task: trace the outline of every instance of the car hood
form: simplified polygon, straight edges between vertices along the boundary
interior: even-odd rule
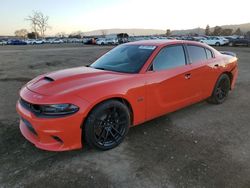
[[[39,94],[46,95],[59,95],[64,94],[75,91],[95,85],[101,84],[105,82],[109,82],[114,80],[118,80],[128,76],[128,74],[109,71],[100,70],[87,67],[77,67],[79,68],[74,68],[62,70],[46,74],[38,77],[32,80],[26,85],[28,89]]]

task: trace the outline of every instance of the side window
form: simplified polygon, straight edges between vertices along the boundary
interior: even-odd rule
[[[213,58],[213,54],[212,51],[206,48],[205,51],[206,49],[207,59],[209,59]]]
[[[192,63],[194,64],[207,59],[207,57],[205,49],[202,47],[191,45],[189,45],[187,46],[189,55],[191,62]]]
[[[179,45],[180,46],[171,46],[163,48],[158,54],[155,58],[153,62],[153,70],[157,71],[162,70],[170,69],[176,67],[185,65],[186,61],[185,59],[185,55],[184,51],[183,46]]]

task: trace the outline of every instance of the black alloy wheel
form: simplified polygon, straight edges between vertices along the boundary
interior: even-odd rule
[[[115,147],[121,143],[125,137],[128,131],[130,123],[130,114],[128,108],[122,103],[118,101],[114,100],[110,100],[100,104],[92,111],[90,115],[87,119],[85,125],[85,139],[90,146],[103,150],[111,149]]]
[[[219,104],[223,103],[226,99],[228,95],[230,88],[230,79],[228,75],[226,74],[222,74],[218,80],[216,84],[213,92],[211,97],[208,100],[208,102],[215,104]]]

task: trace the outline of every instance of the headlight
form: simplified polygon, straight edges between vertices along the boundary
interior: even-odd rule
[[[51,105],[34,105],[32,106],[33,110],[37,115],[46,116],[50,116],[67,115],[72,114],[78,111],[79,109],[80,108],[72,104],[53,104]]]

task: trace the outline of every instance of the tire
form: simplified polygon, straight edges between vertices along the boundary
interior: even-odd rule
[[[233,42],[229,42],[229,46],[232,47],[234,46],[234,43]]]
[[[226,74],[222,74],[217,81],[214,88],[213,92],[211,96],[207,101],[210,103],[215,104],[222,104],[226,99],[228,95],[230,88],[230,79],[228,75]]]
[[[218,42],[215,43],[216,46],[220,46],[220,43]]]
[[[92,147],[102,150],[108,150],[116,147],[123,141],[125,137],[128,132],[131,120],[129,111],[126,105],[116,100],[111,100],[103,102],[95,107],[87,118],[84,125],[84,137],[87,144]]]

